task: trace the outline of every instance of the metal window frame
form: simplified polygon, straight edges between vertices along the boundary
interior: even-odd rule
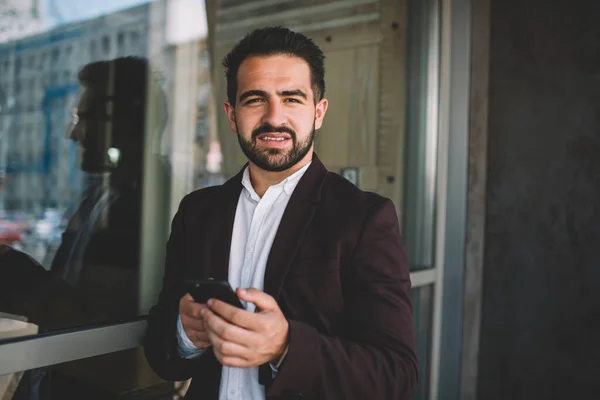
[[[428,90],[426,143],[428,143],[425,162],[427,171],[436,173],[435,189],[427,188],[435,194],[435,207],[425,210],[430,217],[421,222],[430,226],[423,226],[423,240],[430,234],[433,238],[434,249],[420,248],[422,258],[432,257],[432,268],[411,273],[413,288],[434,284],[431,342],[429,365],[429,399],[458,399],[460,395],[460,381],[462,341],[466,224],[468,143],[470,120],[471,6],[471,0],[439,0],[439,15],[436,19],[439,38],[430,42],[430,60],[428,75],[437,84],[429,86]]]
[[[48,334],[41,337],[31,336],[0,344],[0,376],[3,375],[66,362],[134,348],[141,346],[147,325],[146,319],[129,322],[64,333]],[[411,278],[413,282],[413,287],[425,286],[434,282],[435,271],[429,270],[411,273]]]
[[[441,21],[440,96],[438,171],[438,203],[435,262],[437,273],[435,285],[431,360],[430,399],[458,399],[460,395],[460,381],[463,313],[464,277],[466,234],[467,175],[470,104],[471,0],[442,0]]]
[[[39,337],[26,337],[22,339],[0,345],[0,376],[3,375],[95,356],[124,350],[141,346],[147,324],[146,320],[140,320],[66,333],[60,333]]]
[[[405,189],[404,199],[405,215],[403,219],[405,242],[413,270],[436,268],[435,260],[437,193],[439,120],[440,38],[440,0],[412,0],[420,7],[425,7],[416,14],[423,13],[424,21],[414,21],[413,11],[409,12],[409,23],[417,22],[416,27],[409,27],[409,38],[412,43],[408,46],[409,69],[408,74],[409,83],[408,96],[408,107],[406,121],[408,132],[404,150],[406,159],[405,167]],[[410,37],[414,32],[416,37]]]

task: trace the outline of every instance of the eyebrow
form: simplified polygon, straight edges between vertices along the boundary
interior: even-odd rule
[[[297,89],[293,90],[286,90],[276,93],[280,96],[284,96],[288,97],[293,96],[298,96],[304,98],[305,100],[307,99],[307,95],[301,90],[300,89]]]
[[[270,98],[269,94],[265,91],[261,90],[249,90],[240,95],[239,102],[241,102],[249,97],[256,96],[266,98]],[[304,98],[306,101],[307,97],[305,92],[299,89],[293,90],[285,90],[277,92],[277,96],[285,97],[298,96]]]
[[[249,90],[240,95],[239,102],[241,102],[247,98],[249,97],[256,96],[267,98],[269,97],[268,93],[264,91],[260,90]]]

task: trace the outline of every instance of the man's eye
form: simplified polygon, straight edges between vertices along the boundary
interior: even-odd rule
[[[301,102],[299,99],[293,98],[288,98],[287,97],[286,102],[298,103],[302,103]]]
[[[245,104],[251,104],[260,102],[264,99],[258,98],[252,98],[254,99],[250,99],[245,102]]]

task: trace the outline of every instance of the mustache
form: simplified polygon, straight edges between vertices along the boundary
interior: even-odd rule
[[[295,141],[296,135],[294,130],[286,126],[275,127],[270,124],[266,123],[256,128],[252,133],[252,138],[255,139],[259,135],[265,133],[288,133]]]

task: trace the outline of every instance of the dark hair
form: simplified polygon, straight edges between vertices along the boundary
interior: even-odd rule
[[[108,60],[93,62],[84,66],[78,73],[78,80],[85,87],[92,88],[98,96],[112,97],[116,112],[128,110],[135,111],[127,116],[141,126],[144,122],[144,118],[147,96],[148,84],[154,88],[156,99],[156,109],[152,111],[159,114],[157,129],[161,130],[165,127],[168,113],[167,109],[166,96],[159,84],[155,81],[149,61],[145,58],[129,56]],[[138,133],[142,133],[141,129]]]
[[[117,103],[115,108],[128,108],[134,105],[142,111],[145,105],[148,73],[149,69],[148,60],[137,57],[123,57],[111,60],[99,61],[85,65],[78,73],[78,80],[85,87],[92,88],[100,96],[106,97],[111,96],[114,102]]]
[[[288,55],[301,58],[307,62],[310,68],[311,82],[315,103],[322,99],[325,93],[324,70],[324,55],[320,48],[310,39],[300,33],[294,32],[286,28],[278,26],[276,27],[268,27],[255,30],[245,36],[242,40],[238,42],[228,55],[223,60],[227,82],[227,94],[229,102],[234,106],[236,102],[237,82],[237,73],[242,62],[248,57],[255,56]]]

